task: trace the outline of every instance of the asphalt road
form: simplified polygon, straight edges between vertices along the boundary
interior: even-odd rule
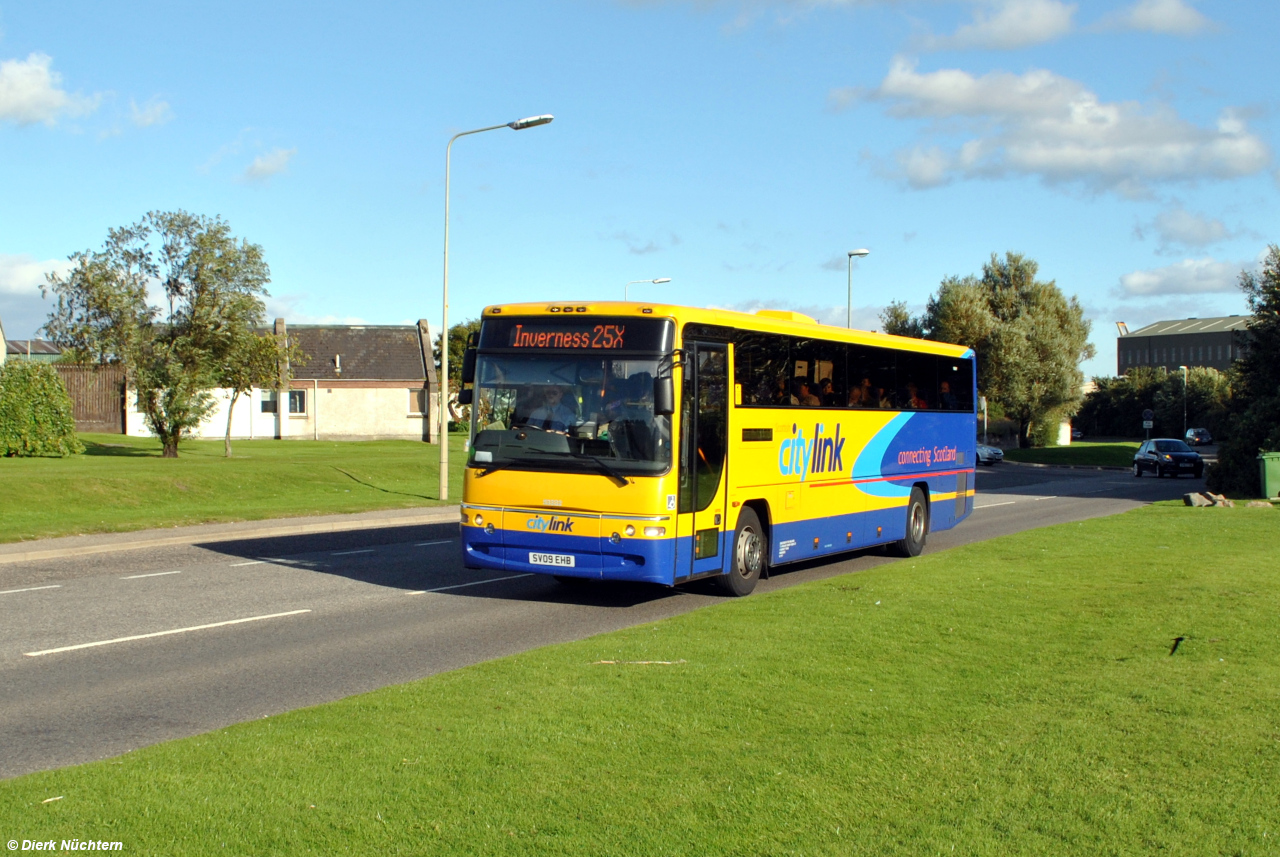
[[[565,587],[546,577],[468,571],[460,565],[456,525],[433,525],[138,550],[0,567],[0,778],[114,756],[143,746],[324,702],[522,651],[676,615],[722,600],[706,582],[675,589],[638,585],[595,584]],[[976,511],[955,530],[929,535],[927,553],[1041,526],[1107,515],[1204,487],[1200,480],[1135,479],[1126,472],[1047,469],[1004,465],[978,473]],[[877,550],[852,553],[833,561],[786,567],[758,586],[758,593],[896,561]]]

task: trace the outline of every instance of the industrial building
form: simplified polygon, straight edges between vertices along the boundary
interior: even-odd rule
[[[1136,366],[1150,366],[1175,371],[1181,366],[1194,367],[1207,367],[1225,371],[1233,362],[1241,357],[1248,341],[1247,323],[1250,316],[1234,316],[1158,321],[1131,333],[1123,323],[1118,323],[1121,333],[1117,340],[1117,375],[1123,375]]]

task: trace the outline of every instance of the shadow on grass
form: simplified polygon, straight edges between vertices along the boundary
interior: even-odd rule
[[[153,449],[143,448],[130,444],[101,442],[81,439],[85,447],[84,455],[99,457],[160,457],[162,450],[158,445]]]

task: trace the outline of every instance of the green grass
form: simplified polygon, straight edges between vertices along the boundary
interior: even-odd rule
[[[1168,504],[1089,522],[1052,527],[725,604],[650,625],[557,646],[87,765],[0,782],[0,827],[12,838],[119,838],[135,854],[969,854],[1266,854],[1280,851],[1280,577],[1275,572],[1276,512],[1268,509],[1192,509]]]
[[[438,504],[439,446],[409,441],[336,442],[258,440],[233,442],[233,458],[223,458],[223,441],[183,441],[177,459],[162,459],[158,441],[117,435],[80,435],[87,452],[66,458],[0,458],[0,496],[4,496],[4,514],[0,516],[0,542],[83,533],[108,532],[212,522],[251,520],[300,515],[334,514]],[[464,435],[452,435],[450,498],[455,502],[460,498]]]
[[[1005,450],[1005,458],[1010,461],[1056,465],[1107,466],[1130,467],[1133,462],[1133,457],[1140,445],[1139,441],[1089,442],[1073,441],[1070,446]]]

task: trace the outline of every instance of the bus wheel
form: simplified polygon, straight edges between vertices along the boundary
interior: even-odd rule
[[[895,553],[903,557],[915,557],[920,555],[925,545],[928,527],[928,515],[923,492],[917,487],[912,489],[907,509],[906,532],[905,537],[894,544]]]
[[[750,507],[742,509],[738,519],[737,528],[733,538],[732,565],[730,572],[715,579],[718,586],[727,594],[737,597],[745,596],[752,592],[763,573],[768,553],[768,540],[756,514]]]

